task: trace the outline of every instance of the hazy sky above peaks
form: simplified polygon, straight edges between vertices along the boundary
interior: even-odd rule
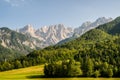
[[[14,29],[18,28],[23,27],[28,24],[30,24],[34,26],[34,28],[39,28],[46,25],[49,26],[47,25],[60,24],[58,23],[64,24],[67,26],[75,27],[79,27],[83,22],[88,21],[95,21],[97,18],[102,17],[110,17],[114,18],[118,16],[120,16],[120,0],[0,0],[0,27],[8,27],[12,29]]]

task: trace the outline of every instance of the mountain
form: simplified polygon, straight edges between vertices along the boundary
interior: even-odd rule
[[[57,24],[59,25],[55,25],[45,26],[40,28],[36,30],[34,29],[33,28],[31,25],[27,25],[23,28],[22,28],[17,31],[28,36],[30,36],[36,38],[41,41],[41,42],[39,47],[42,48],[47,47],[45,46],[53,45],[64,39],[71,37],[73,33],[73,29],[69,27],[66,27],[66,26],[62,24]]]
[[[33,48],[33,44],[32,43],[28,38],[28,37],[24,35],[11,30],[9,28],[3,27],[4,28],[0,28],[0,41],[2,46],[6,48],[14,49],[19,50],[23,49],[24,50],[25,45],[26,47],[29,46],[31,48]]]
[[[20,56],[27,55],[31,50],[32,52],[32,48],[33,49],[37,46],[34,46],[34,42],[33,42],[26,36],[22,34],[21,34],[9,29],[10,28],[2,27],[4,28],[0,28],[0,61],[2,61],[6,59],[7,60],[8,59],[12,59],[19,58]]]
[[[90,30],[95,28],[100,25],[107,23],[113,20],[114,19],[110,18],[101,17],[100,19],[99,17],[96,21],[92,22],[88,21],[83,23],[79,28],[75,28],[74,31],[74,36],[77,35],[75,36],[79,36]]]

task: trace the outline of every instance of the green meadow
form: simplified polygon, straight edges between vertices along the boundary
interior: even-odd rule
[[[33,79],[33,80],[38,78],[39,80],[39,76],[43,75],[43,66],[45,65],[39,65],[41,66],[36,66],[25,68],[17,69],[8,71],[0,72],[0,80],[22,80],[20,79],[25,80],[23,79],[28,80],[26,79],[30,80],[28,79]]]
[[[0,72],[0,80],[120,80],[120,78],[43,78],[41,77],[45,74],[43,74],[43,69],[44,65],[40,65],[38,66],[34,66],[26,68],[17,69],[8,71]]]

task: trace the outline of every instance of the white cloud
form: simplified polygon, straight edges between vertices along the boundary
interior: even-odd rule
[[[23,2],[24,4],[25,0],[3,0],[8,3],[12,6],[14,7],[15,6],[20,6]]]

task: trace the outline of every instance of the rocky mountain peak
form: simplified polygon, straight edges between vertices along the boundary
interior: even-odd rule
[[[104,24],[104,23],[112,21],[114,19],[110,18],[101,17],[99,18],[94,22],[100,24]]]
[[[35,30],[32,25],[29,24],[27,25],[23,28],[22,27],[21,31],[30,32],[34,32]]]
[[[30,35],[35,37],[35,33],[34,35],[35,31],[35,30],[32,25],[29,24],[27,25],[17,31],[24,34]]]
[[[82,24],[79,28],[75,28],[74,30],[74,34],[78,35],[82,35],[83,34],[91,29],[95,28],[100,25],[107,23],[113,20],[114,19],[110,18],[101,17],[97,19],[95,20],[97,21],[92,22],[88,21]]]

